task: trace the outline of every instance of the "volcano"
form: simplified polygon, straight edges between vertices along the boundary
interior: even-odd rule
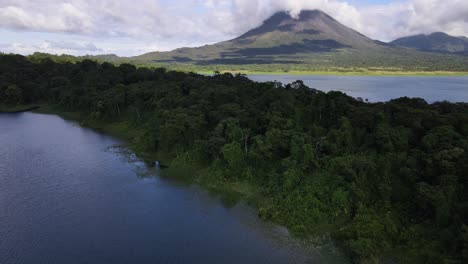
[[[454,56],[450,58],[445,55],[424,52],[374,40],[342,24],[327,14],[319,10],[305,10],[294,16],[287,12],[280,12],[276,13],[263,22],[263,24],[231,40],[196,48],[182,48],[167,52],[153,52],[130,58],[134,61],[148,63],[175,63],[187,65],[264,65],[268,64],[283,65],[302,65],[309,69],[336,67],[344,68],[363,67],[396,68],[401,69],[415,67],[422,69],[431,67],[440,61],[440,65],[446,65],[451,60],[465,60]],[[466,60],[461,62],[466,64]]]

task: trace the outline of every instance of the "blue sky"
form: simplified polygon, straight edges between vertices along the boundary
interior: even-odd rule
[[[403,36],[440,31],[455,35],[468,35],[468,0],[401,0],[397,1],[383,0],[203,0],[72,0],[65,1],[51,0],[0,0],[0,51],[10,53],[30,54],[36,51],[60,54],[64,53],[76,55],[112,53],[122,56],[130,56],[152,51],[162,51],[187,46],[191,47],[218,42],[235,37],[259,25],[267,18],[276,12],[286,10],[294,14],[303,9],[321,9],[342,23],[372,38],[387,41]]]

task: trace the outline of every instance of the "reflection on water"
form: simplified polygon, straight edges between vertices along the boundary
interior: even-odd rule
[[[110,263],[114,264],[125,263],[345,263],[344,258],[339,254],[311,246],[304,241],[292,238],[284,228],[261,222],[253,209],[241,202],[226,208],[219,198],[195,186],[180,184],[165,178],[157,177],[156,170],[147,166],[119,142],[109,137],[75,125],[56,116],[22,113],[22,114],[0,114],[0,264],[31,263],[88,263],[93,264]],[[325,248],[335,248],[327,243]]]

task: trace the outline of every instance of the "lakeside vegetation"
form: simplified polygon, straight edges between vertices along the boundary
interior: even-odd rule
[[[0,113],[16,113],[30,111],[37,109],[39,106],[36,104],[29,105],[19,104],[1,104],[0,102]]]
[[[401,98],[385,103],[366,103],[339,92],[324,93],[307,87],[300,81],[287,85],[276,82],[256,83],[243,76],[226,73],[210,76],[159,69],[138,68],[129,64],[116,65],[85,60],[75,63],[58,63],[48,59],[32,61],[19,55],[0,55],[0,103],[9,106],[41,103],[71,114],[69,118],[78,119],[105,132],[116,133],[132,141],[137,153],[149,159],[161,159],[161,153],[172,167],[190,170],[197,181],[214,186],[231,186],[236,192],[259,195],[264,198],[257,204],[260,217],[285,225],[297,235],[314,235],[325,232],[329,233],[346,248],[357,263],[377,263],[384,258],[395,256],[401,263],[467,263],[468,256],[468,104],[443,102],[428,104],[422,99]]]
[[[382,70],[375,70],[363,69],[359,71],[355,69],[343,69],[340,71],[334,69],[330,69],[329,71],[320,70],[322,71],[285,71],[254,71],[236,70],[235,68],[231,70],[225,70],[218,73],[231,73],[236,74],[257,75],[285,75],[306,76],[310,75],[329,76],[403,76],[426,77],[449,76],[468,76],[468,72],[435,71],[392,71],[384,69]],[[209,71],[200,71],[196,73],[208,75],[215,72]]]
[[[163,68],[170,70],[179,71],[188,73],[193,72],[210,75],[216,72],[225,73],[229,72],[233,73],[250,74],[277,74],[300,75],[325,75],[348,76],[468,76],[468,66],[452,66],[454,65],[424,67],[417,65],[401,67],[390,66],[380,67],[357,67],[346,64],[342,64],[348,66],[319,65],[313,66],[313,64],[273,64],[225,65],[220,64],[214,65],[199,65],[188,63],[167,63],[147,62],[130,58],[121,58],[109,55],[95,56],[87,56],[77,57],[69,55],[55,55],[37,52],[27,57],[32,61],[39,62],[45,59],[49,59],[59,63],[75,63],[89,59],[97,61],[100,63],[108,62],[117,65],[129,63],[139,67],[154,69]]]

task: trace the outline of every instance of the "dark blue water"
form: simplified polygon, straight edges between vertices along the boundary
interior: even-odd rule
[[[343,263],[340,257],[323,253],[290,237],[284,229],[260,222],[251,208],[241,204],[229,209],[224,207],[218,198],[204,192],[195,187],[186,186],[156,177],[146,178],[138,177],[139,172],[148,170],[143,164],[124,155],[117,146],[119,142],[109,137],[78,126],[55,116],[27,113],[17,114],[0,114],[0,264],[62,264],[85,263],[89,264],[152,263]]]
[[[337,76],[301,75],[286,75],[247,75],[250,79],[261,82],[272,81],[279,81],[286,84],[299,80],[303,80],[306,85],[326,92],[331,91],[341,91],[353,97],[358,98],[367,99],[371,102],[381,102],[405,96],[422,98],[431,103],[444,100],[452,102],[468,102],[468,76],[454,77],[436,77],[390,76]]]

